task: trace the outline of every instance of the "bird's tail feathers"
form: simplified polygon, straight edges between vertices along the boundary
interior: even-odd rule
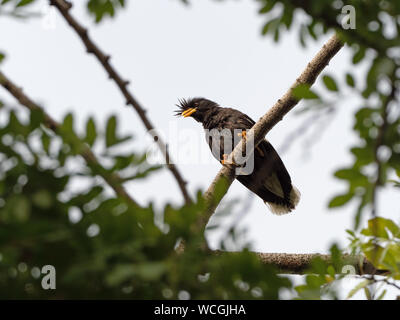
[[[299,202],[301,197],[301,193],[300,192],[296,187],[292,185],[292,189],[290,195],[290,201],[293,206],[293,208],[295,208]]]
[[[273,214],[278,215],[283,215],[288,213],[292,211],[292,209],[284,205],[277,204],[266,202],[264,200],[264,202],[269,208],[269,209]]]
[[[290,213],[297,205],[299,203],[300,197],[301,195],[299,190],[294,186],[292,186],[292,189],[290,193],[290,202],[291,206],[289,207],[286,205],[276,204],[274,203],[264,202],[269,208],[272,213],[276,215],[282,215]]]

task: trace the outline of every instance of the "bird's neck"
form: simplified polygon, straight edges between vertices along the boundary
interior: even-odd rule
[[[212,129],[218,127],[218,120],[216,116],[223,108],[218,106],[215,106],[206,113],[205,113],[203,121],[203,125],[204,129]]]

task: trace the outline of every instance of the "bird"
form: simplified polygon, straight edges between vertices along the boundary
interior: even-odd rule
[[[286,214],[292,212],[300,201],[300,192],[292,183],[291,178],[284,164],[279,155],[272,145],[267,139],[263,139],[256,147],[254,151],[254,166],[251,174],[238,174],[236,179],[251,191],[261,198],[273,214],[280,215]],[[214,157],[224,165],[229,165],[228,154],[224,153],[224,147],[222,140],[217,144],[217,150],[213,149],[212,135],[207,134],[215,129],[219,132],[228,130],[231,134],[232,151],[235,145],[233,134],[239,130],[245,139],[247,130],[251,129],[255,123],[249,116],[233,108],[220,107],[216,102],[200,97],[186,99],[179,99],[175,115],[186,118],[190,117],[202,124],[206,132],[206,139],[212,152]]]

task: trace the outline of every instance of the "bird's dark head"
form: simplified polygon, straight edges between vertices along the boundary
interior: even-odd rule
[[[190,99],[180,99],[177,105],[179,109],[176,112],[176,116],[190,117],[194,118],[197,122],[203,122],[207,116],[214,109],[219,106],[218,104],[210,100],[203,98],[194,98]]]

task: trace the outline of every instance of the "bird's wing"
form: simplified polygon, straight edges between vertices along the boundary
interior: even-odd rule
[[[271,144],[265,139],[259,143],[254,152],[254,170],[248,175],[238,175],[237,180],[260,197],[272,207],[278,208],[275,213],[280,214],[289,212],[294,208],[295,204],[291,195],[293,190],[290,176],[283,162],[278,154]],[[239,129],[244,130],[252,128],[256,122],[248,116],[237,110],[229,108],[222,108],[215,117],[216,128],[221,129],[228,129],[232,131]],[[223,146],[223,139],[221,139],[218,146],[214,149],[213,154],[217,159],[221,160],[224,153]],[[209,140],[210,149],[213,149]]]
[[[223,154],[229,154],[233,150],[235,145],[241,140],[234,136],[238,132],[234,130],[243,130],[250,129],[255,123],[252,119],[245,114],[235,109],[229,108],[221,108],[217,114],[213,117],[212,127],[206,129],[206,140],[214,156],[218,160],[223,160]],[[230,135],[226,138],[230,137],[232,144],[229,148],[229,152],[224,152],[225,142],[226,144],[225,137],[222,130],[226,130],[227,128],[230,132]]]
[[[273,173],[277,176],[272,178],[273,181],[277,179],[280,183],[283,194],[288,197],[292,188],[291,178],[284,164],[279,155],[274,148],[268,141],[264,139],[258,146],[266,156],[272,160],[268,161],[264,161],[260,170],[266,166],[271,162],[273,169]],[[257,149],[256,151],[256,158],[257,156]]]
[[[263,140],[258,146],[261,152],[256,149],[254,153],[254,171],[249,175],[241,175],[236,178],[249,189],[261,197],[266,202],[281,205],[290,206],[290,193],[292,188],[291,179],[280,157],[273,147],[267,140]]]
[[[250,129],[255,123],[255,121],[245,114],[236,109],[226,108],[226,109],[229,114],[229,122],[230,126],[229,127],[233,129]]]

